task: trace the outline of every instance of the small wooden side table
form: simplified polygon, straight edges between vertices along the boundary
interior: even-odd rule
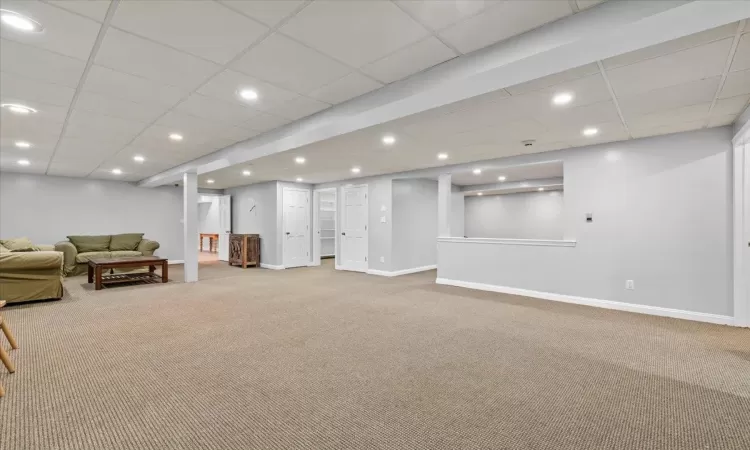
[[[229,241],[229,265],[241,265],[244,269],[249,265],[260,266],[260,236],[257,234],[230,234]]]

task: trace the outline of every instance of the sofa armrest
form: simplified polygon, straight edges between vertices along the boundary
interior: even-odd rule
[[[54,250],[58,252],[63,252],[63,257],[64,273],[66,276],[74,271],[76,267],[76,257],[78,252],[75,246],[71,242],[67,241],[62,241],[54,244]]]
[[[26,252],[4,253],[0,255],[0,271],[5,272],[33,270],[54,270],[61,274],[63,263],[63,255],[55,251],[41,251],[37,252]]]
[[[146,239],[142,239],[138,246],[137,251],[141,252],[143,256],[152,256],[156,250],[160,247],[160,244],[156,241]]]
[[[56,251],[54,245],[35,245],[34,248],[35,251]]]

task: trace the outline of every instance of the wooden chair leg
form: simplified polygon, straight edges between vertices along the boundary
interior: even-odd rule
[[[10,344],[13,350],[14,349],[18,349],[18,345],[11,331],[8,326],[2,318],[0,318],[0,327],[5,335]]]
[[[5,395],[5,391],[3,386],[2,385],[1,383],[0,385],[0,397],[3,397]]]
[[[14,373],[15,372],[15,368],[9,357],[7,353],[1,345],[0,347],[0,358],[7,369],[10,373]]]

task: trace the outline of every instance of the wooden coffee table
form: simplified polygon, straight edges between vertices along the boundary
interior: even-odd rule
[[[168,260],[166,259],[153,256],[136,256],[132,257],[108,258],[98,258],[89,260],[88,265],[88,283],[95,283],[95,290],[101,290],[103,285],[112,284],[127,283],[137,281],[151,281],[161,279],[163,283],[168,283]],[[114,269],[145,267],[149,267],[149,272],[133,273],[107,274],[103,275],[103,270]],[[155,274],[156,265],[161,265],[161,275]]]

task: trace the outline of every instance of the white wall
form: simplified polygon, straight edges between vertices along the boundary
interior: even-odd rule
[[[199,219],[198,228],[200,233],[220,233],[219,200],[219,196],[215,195],[198,195],[199,200],[198,209]]]
[[[524,239],[562,239],[564,234],[563,191],[551,191],[549,192],[531,192],[497,195],[469,196],[465,197],[465,236],[470,237]]]
[[[389,270],[396,271],[431,266],[437,263],[437,253],[436,239],[438,235],[437,217],[438,213],[438,181],[422,179],[392,180],[393,208],[392,249],[392,263]]]
[[[731,130],[726,127],[606,144],[539,155],[539,160],[553,158],[564,160],[565,219],[564,238],[578,241],[575,247],[543,247],[443,242],[438,243],[438,277],[448,279],[658,307],[729,316],[733,314],[731,291]],[[626,280],[635,280],[635,290],[625,290]],[[585,222],[586,213],[593,213],[593,223]]]
[[[465,234],[465,196],[458,186],[452,186],[451,205],[451,218],[450,222],[451,232],[451,236],[458,237],[463,237]]]
[[[261,263],[273,265],[282,265],[281,256],[277,251],[277,240],[280,232],[277,228],[277,183],[273,181],[257,184],[227,189],[226,194],[231,195],[232,209],[232,232],[240,234],[259,234],[261,241]]]
[[[161,243],[157,254],[172,260],[183,260],[182,201],[182,189],[175,187],[143,188],[124,182],[46,176],[1,172],[0,177],[0,237],[7,238],[26,236],[37,244],[52,244],[65,240],[67,235],[92,235],[143,232],[145,237]]]

